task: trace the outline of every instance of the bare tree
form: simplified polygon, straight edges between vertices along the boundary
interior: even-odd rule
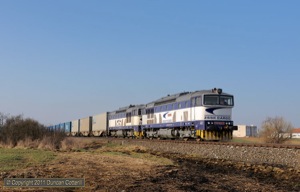
[[[285,121],[283,117],[277,117],[273,118],[269,117],[262,123],[262,128],[260,132],[260,137],[261,137],[268,143],[282,143],[290,138],[292,131],[293,127],[291,123],[286,121]]]
[[[0,144],[5,145],[9,145],[13,147],[17,146],[18,142],[23,141],[38,141],[40,142],[44,140],[46,144],[51,145],[53,149],[57,149],[61,146],[61,142],[65,137],[65,132],[60,130],[50,130],[48,129],[37,121],[33,119],[29,118],[25,118],[21,115],[16,116],[12,116],[4,118],[4,124],[0,126]]]
[[[9,114],[5,114],[1,112],[0,113],[0,127],[4,125],[5,121],[9,116]]]

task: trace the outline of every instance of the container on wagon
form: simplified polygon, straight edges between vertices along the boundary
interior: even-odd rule
[[[80,119],[80,123],[79,121],[80,126],[79,131],[80,135],[86,136],[90,136],[92,129],[92,117],[90,116],[85,118]]]
[[[99,114],[93,116],[92,119],[92,135],[95,136],[103,136],[107,135],[107,127],[108,125],[107,112]]]
[[[58,131],[60,127],[60,124],[56,124],[55,126],[54,124],[54,131]]]
[[[71,121],[71,135],[74,136],[79,136],[80,121],[78,118],[77,120],[75,120]]]
[[[71,135],[71,128],[72,122],[68,122],[64,123],[65,127],[64,125],[66,135],[69,136]]]
[[[59,131],[64,131],[65,127],[65,124],[64,123],[60,123],[59,126]]]

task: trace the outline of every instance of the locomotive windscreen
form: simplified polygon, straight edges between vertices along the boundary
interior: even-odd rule
[[[233,106],[233,96],[229,96],[215,95],[205,95],[204,98],[204,105],[224,105]]]

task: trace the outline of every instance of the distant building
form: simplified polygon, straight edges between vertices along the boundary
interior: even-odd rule
[[[251,125],[238,125],[238,130],[234,130],[233,133],[233,137],[257,137],[258,135],[258,131],[257,126]]]
[[[293,129],[292,132],[292,138],[299,138],[300,140],[300,128],[296,128],[298,129]]]

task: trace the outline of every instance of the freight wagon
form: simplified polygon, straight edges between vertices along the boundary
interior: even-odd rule
[[[92,128],[91,135],[96,136],[107,136],[108,132],[107,133],[108,121],[108,114],[107,112],[92,116]]]

